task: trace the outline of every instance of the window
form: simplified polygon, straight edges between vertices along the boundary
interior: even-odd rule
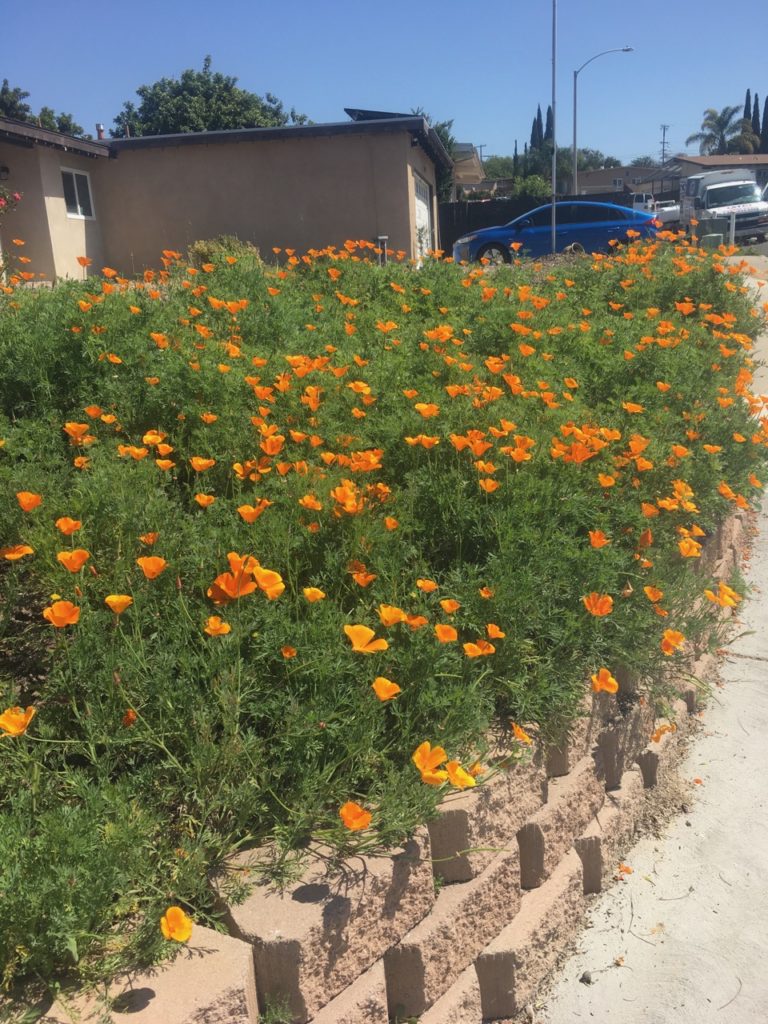
[[[613,188],[617,189],[621,189],[623,186],[623,178],[612,178],[612,184]]]
[[[91,198],[89,175],[85,172],[62,169],[62,180],[65,203],[68,216],[90,219],[94,218],[93,206]]]

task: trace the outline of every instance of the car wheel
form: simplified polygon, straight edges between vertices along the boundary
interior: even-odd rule
[[[500,265],[511,261],[510,254],[504,245],[500,243],[491,243],[482,247],[479,251],[477,257],[478,261],[484,258],[489,260],[492,265]]]
[[[564,248],[563,251],[564,254],[575,255],[581,255],[585,253],[585,248],[581,243],[577,242],[573,242]]]

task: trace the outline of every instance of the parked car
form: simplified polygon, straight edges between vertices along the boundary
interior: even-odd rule
[[[655,219],[659,221],[664,225],[675,224],[679,222],[680,218],[680,203],[674,200],[656,200]]]
[[[556,249],[559,253],[569,246],[578,251],[607,251],[611,240],[626,241],[630,229],[645,237],[654,237],[656,230],[653,214],[607,203],[577,201],[556,203]],[[453,248],[453,260],[470,262],[486,258],[495,263],[510,262],[515,253],[536,257],[551,254],[551,203],[527,212],[504,225],[480,229],[464,235],[455,242]]]

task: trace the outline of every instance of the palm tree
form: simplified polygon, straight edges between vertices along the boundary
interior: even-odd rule
[[[701,155],[716,155],[725,154],[730,151],[731,144],[743,135],[743,112],[741,106],[727,106],[720,111],[713,108],[705,109],[700,131],[689,136],[686,140],[686,145],[698,142]]]

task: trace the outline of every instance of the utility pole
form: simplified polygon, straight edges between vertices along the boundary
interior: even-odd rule
[[[666,163],[666,152],[667,146],[666,137],[667,131],[671,126],[668,124],[663,124],[660,126],[662,131],[661,150],[661,156],[662,164]]]

